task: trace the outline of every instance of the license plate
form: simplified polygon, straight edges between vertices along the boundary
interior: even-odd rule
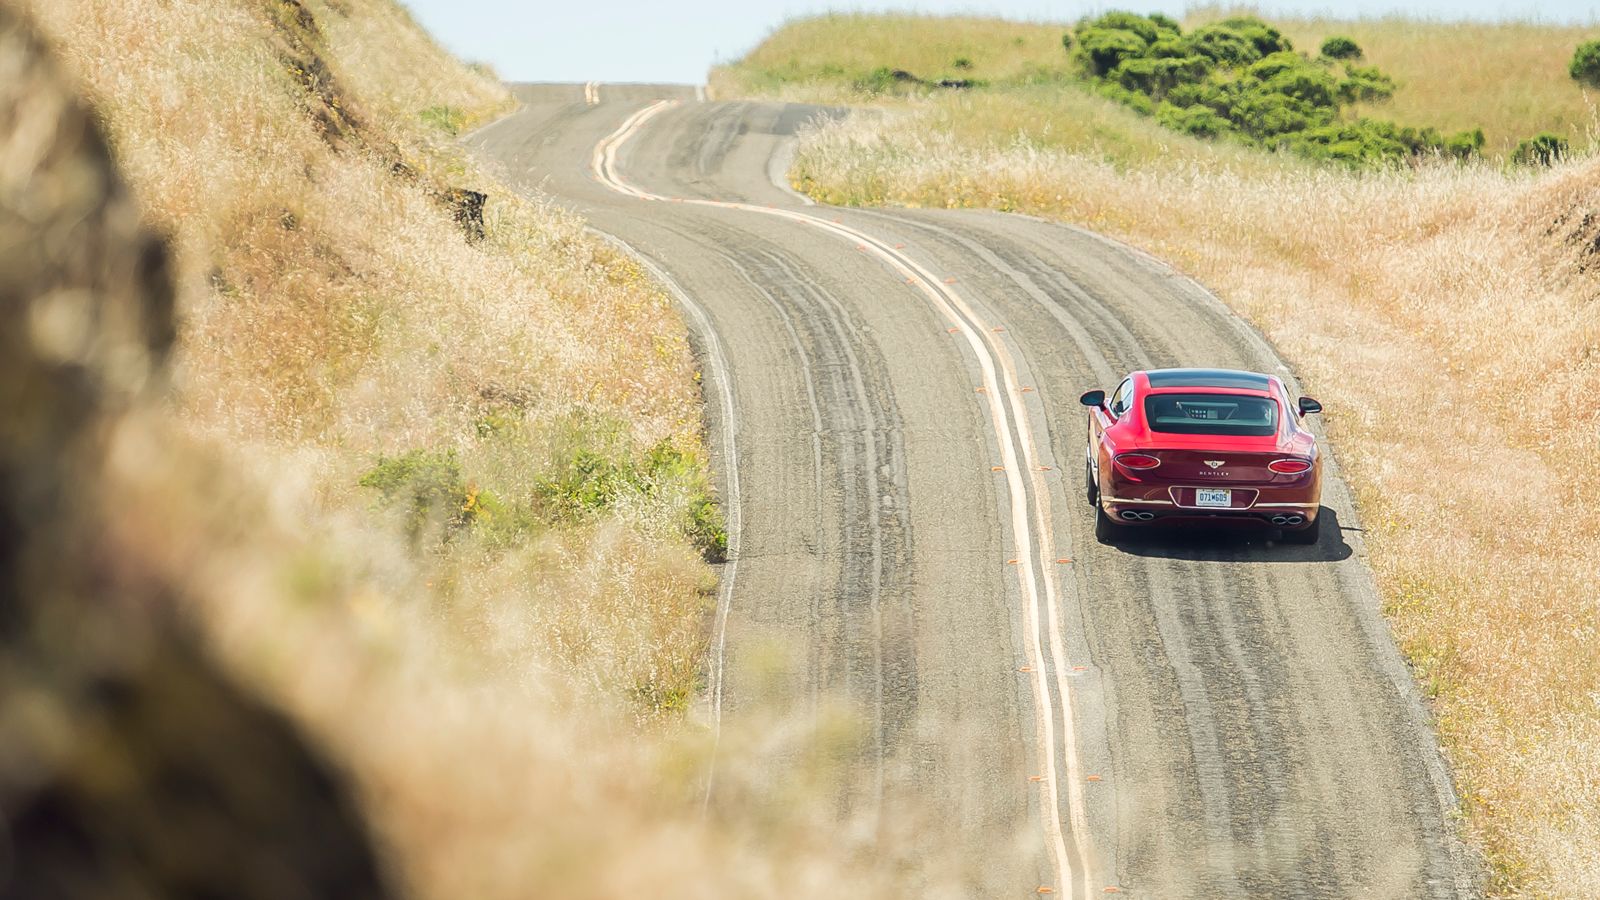
[[[1196,489],[1196,505],[1202,507],[1220,507],[1224,508],[1231,507],[1231,490],[1219,489]]]

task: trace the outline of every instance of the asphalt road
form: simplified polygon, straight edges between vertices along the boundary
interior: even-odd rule
[[[714,805],[776,803],[823,784],[842,829],[893,857],[909,888],[970,897],[1125,894],[1148,897],[1455,897],[1473,894],[1476,879],[1447,818],[1455,798],[1419,700],[1380,614],[1347,489],[1330,466],[1322,544],[1303,548],[1240,535],[1167,536],[1110,548],[1096,544],[1083,484],[1085,425],[1077,395],[1142,367],[1194,365],[1289,373],[1260,337],[1196,284],[1152,258],[1079,229],[1012,215],[967,211],[849,210],[809,205],[777,183],[796,128],[824,111],[786,104],[702,102],[690,88],[637,85],[519,85],[522,110],[466,139],[514,184],[566,203],[643,258],[679,292],[704,365],[711,437],[736,536],[716,626],[708,709],[731,729],[743,717],[854,715],[855,729],[807,758],[773,761],[765,797],[711,783]]]

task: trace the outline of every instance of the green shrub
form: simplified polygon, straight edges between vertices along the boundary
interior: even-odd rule
[[[1254,45],[1259,55],[1263,57],[1279,52],[1290,51],[1294,49],[1291,41],[1282,35],[1277,29],[1254,17],[1236,17],[1225,20],[1218,24],[1243,36]]]
[[[1092,75],[1102,76],[1117,68],[1124,59],[1135,58],[1143,55],[1149,45],[1141,36],[1133,31],[1123,29],[1094,27],[1077,31],[1079,55]]]
[[[1483,146],[1480,132],[1463,132],[1446,140],[1435,129],[1419,129],[1368,119],[1341,121],[1341,110],[1349,104],[1382,101],[1394,96],[1395,80],[1376,68],[1344,64],[1341,72],[1333,61],[1360,59],[1362,50],[1347,38],[1329,38],[1317,60],[1297,52],[1279,30],[1254,17],[1234,17],[1183,34],[1177,23],[1167,17],[1115,12],[1083,20],[1062,44],[1073,48],[1099,93],[1155,118],[1165,127],[1206,138],[1230,132],[1264,147],[1289,149],[1311,157],[1357,165],[1385,165],[1433,152],[1466,159]]]
[[[645,501],[685,497],[683,516],[677,527],[711,560],[719,562],[726,558],[727,533],[699,458],[685,453],[665,441],[649,449],[641,461],[627,455],[616,458],[585,448],[577,449],[556,473],[538,479],[535,494],[547,518],[556,521],[589,522],[616,508],[630,496]]]
[[[1269,93],[1282,95],[1303,101],[1315,107],[1335,107],[1338,103],[1338,82],[1328,70],[1292,52],[1281,51],[1265,57],[1248,68],[1248,73],[1262,82],[1262,89]]]
[[[951,66],[955,69],[965,71],[973,69],[973,64],[968,57],[956,57]]]
[[[1184,107],[1175,106],[1169,103],[1163,103],[1157,110],[1156,119],[1163,126],[1195,136],[1205,138],[1214,138],[1232,129],[1227,120],[1209,108],[1199,105]]]
[[[1338,97],[1346,103],[1379,101],[1391,98],[1396,88],[1394,80],[1376,67],[1361,67],[1347,66],[1345,79],[1338,83]]]
[[[1288,145],[1295,151],[1312,158],[1363,166],[1397,162],[1409,156],[1412,150],[1403,131],[1391,123],[1367,119],[1352,122],[1334,123],[1311,128],[1288,138]]]
[[[1221,64],[1236,66],[1248,65],[1262,58],[1262,54],[1254,42],[1244,35],[1219,23],[1198,28],[1183,40],[1190,52],[1209,58]]]
[[[1443,152],[1450,156],[1463,161],[1470,159],[1478,155],[1485,143],[1485,137],[1482,128],[1459,132],[1446,138],[1443,145]]]
[[[1239,93],[1227,111],[1227,118],[1245,134],[1264,141],[1283,135],[1325,125],[1333,118],[1332,110],[1317,107],[1302,100],[1282,94],[1258,89]]]
[[[501,507],[495,496],[465,481],[454,450],[438,453],[422,450],[414,450],[396,457],[380,457],[377,464],[359,480],[360,486],[377,490],[381,507],[402,507],[407,534],[415,542],[431,523],[442,523],[446,540],[454,534],[494,514]]]
[[[1225,112],[1230,105],[1221,87],[1210,80],[1200,82],[1180,84],[1175,86],[1166,93],[1165,102],[1177,107],[1205,106],[1219,113]]]
[[[1600,87],[1600,40],[1584,42],[1577,47],[1569,64],[1569,73],[1572,78],[1589,86]]]
[[[1205,76],[1210,68],[1210,61],[1202,57],[1180,58],[1139,58],[1124,60],[1112,74],[1117,83],[1130,90],[1148,95],[1153,99],[1159,100],[1171,89],[1181,83],[1191,83]]]
[[[580,522],[592,518],[597,514],[612,509],[623,495],[640,489],[638,472],[631,464],[617,462],[603,454],[584,448],[576,451],[560,472],[553,476],[541,477],[536,486],[536,492],[551,519]]]
[[[1160,13],[1151,13],[1146,18],[1155,25],[1158,31],[1163,31],[1175,36],[1181,33],[1181,26],[1177,21]]]
[[[428,127],[437,129],[453,136],[458,135],[466,120],[466,114],[464,110],[450,106],[436,105],[423,110],[419,115],[420,120]]]
[[[688,494],[684,517],[679,528],[702,552],[711,562],[725,562],[727,549],[727,534],[720,508],[716,502],[707,479],[704,465],[698,457],[684,453],[669,442],[663,441],[646,453],[645,472],[653,494],[675,484]]]
[[[1149,17],[1126,11],[1110,11],[1094,19],[1082,23],[1077,27],[1080,32],[1086,29],[1113,30],[1127,31],[1137,36],[1144,45],[1153,44],[1165,34],[1176,34],[1180,32],[1177,24],[1167,17]]]
[[[1115,82],[1106,81],[1100,83],[1096,89],[1101,95],[1130,107],[1134,111],[1143,115],[1152,115],[1155,110],[1155,102],[1148,96],[1139,92],[1129,90]]]
[[[1481,128],[1444,137],[1436,129],[1401,126],[1387,121],[1364,118],[1352,122],[1332,123],[1291,136],[1288,140],[1293,150],[1314,158],[1364,165],[1398,164],[1413,158],[1429,154],[1439,154],[1462,160],[1476,156],[1485,142]]]
[[[727,561],[728,537],[720,506],[708,492],[690,500],[683,531],[709,562],[720,563]]]
[[[1533,166],[1551,166],[1567,157],[1570,147],[1566,139],[1553,133],[1545,132],[1520,142],[1512,154],[1512,161],[1517,164]]]
[[[1320,51],[1321,55],[1329,59],[1340,60],[1358,60],[1364,58],[1364,52],[1354,41],[1347,37],[1341,36],[1332,36],[1325,40],[1321,46]]]
[[[1197,55],[1191,49],[1185,40],[1180,37],[1164,37],[1150,45],[1145,55],[1150,58],[1183,58]]]

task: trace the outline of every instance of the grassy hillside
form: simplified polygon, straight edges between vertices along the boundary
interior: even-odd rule
[[[932,125],[971,144],[1010,145],[1085,153],[1120,166],[1143,165],[1157,160],[1258,171],[1303,165],[1290,157],[1273,157],[1238,146],[1202,140],[1170,130],[1120,104],[1072,85],[1074,70],[1060,40],[1071,24],[1037,25],[995,19],[894,15],[835,14],[797,21],[777,31],[740,61],[712,70],[710,87],[717,96],[762,96],[823,103],[878,104],[891,100],[911,105]],[[873,73],[899,69],[926,81],[966,78],[982,81],[978,89],[953,90],[891,85],[885,94]],[[968,60],[970,67],[956,67],[958,60]]]
[[[524,605],[499,570],[527,566],[561,546],[586,556],[597,528],[638,532],[640,550],[627,552],[667,616],[645,630],[673,635],[663,657],[585,640],[583,649],[622,664],[619,689],[668,694],[691,687],[681,670],[697,651],[699,587],[706,576],[670,526],[699,474],[625,498],[586,521],[557,518],[542,500],[581,452],[596,452],[617,468],[639,468],[650,448],[664,444],[692,461],[699,456],[697,397],[684,334],[667,301],[627,265],[580,237],[581,223],[521,202],[468,167],[449,147],[432,111],[448,105],[468,125],[510,105],[502,89],[446,57],[389,1],[239,3],[39,3],[34,11],[85,81],[154,224],[174,236],[183,285],[175,410],[192,432],[227,445],[291,494],[315,520],[352,515],[390,529],[418,551],[395,575],[397,583],[437,577],[442,600],[488,598]],[[486,238],[470,242],[447,199],[456,188],[483,188],[492,195]],[[596,592],[620,600],[627,588],[600,583]],[[527,611],[541,617],[548,602],[569,602],[556,593]],[[482,613],[465,601],[452,610],[467,617]]]
[[[525,898],[532,884],[551,896],[770,896],[795,890],[866,896],[878,885],[822,832],[810,828],[803,796],[787,807],[793,815],[737,828],[701,810],[698,791],[711,747],[684,711],[700,687],[719,521],[709,501],[697,377],[682,324],[663,291],[566,213],[515,197],[453,150],[452,136],[510,107],[500,85],[445,55],[392,0],[20,0],[82,84],[152,225],[170,237],[177,259],[179,329],[170,392],[151,432],[118,432],[104,502],[140,573],[180,586],[185,610],[225,668],[311,732],[353,779],[399,881],[417,897]],[[727,797],[749,787],[750,759],[793,752],[809,731],[803,724],[774,735],[724,735],[718,777]],[[468,190],[488,194],[482,223],[474,222]]]
[[[1043,25],[992,18],[836,13],[791,22],[774,32],[742,59],[712,72],[712,87],[731,92],[811,91],[847,88],[880,67],[906,71],[926,79],[977,78],[994,85],[1065,76],[1067,68],[1060,37],[1070,24]]]
[[[1564,515],[1600,490],[1600,470],[1593,465],[1600,415],[1587,399],[1600,391],[1600,325],[1591,300],[1600,290],[1595,254],[1600,165],[1576,161],[1546,171],[1509,170],[1493,163],[1362,172],[1231,150],[1160,130],[1120,106],[1038,86],[874,96],[880,107],[804,135],[791,175],[798,187],[829,203],[1014,209],[1087,225],[1150,250],[1199,278],[1266,333],[1325,405],[1333,444],[1355,489],[1386,612],[1437,714],[1439,732],[1456,770],[1469,830],[1490,859],[1493,892],[1503,896],[1600,897],[1600,707],[1600,660],[1590,646],[1600,627],[1592,574],[1600,570],[1600,527],[1591,516]],[[830,20],[802,20],[717,76],[726,93],[805,46],[819,54],[796,66],[815,73],[831,64],[811,32],[834,28]],[[883,65],[907,66],[979,51],[948,45],[920,59],[900,50],[944,29],[936,19],[858,19],[859,43],[894,49]],[[1547,125],[1482,97],[1450,101],[1522,130]],[[838,90],[839,77],[811,75],[773,89]],[[1445,25],[1416,25],[1414,54],[1436,36],[1474,33]],[[1436,85],[1420,110],[1443,116],[1445,89]],[[1539,30],[1512,25],[1506,35],[1526,36]]]
[[[1595,98],[1566,74],[1576,44],[1596,36],[1589,28],[1535,24],[1474,24],[1392,18],[1348,21],[1268,17],[1298,48],[1314,55],[1324,39],[1337,33],[1354,39],[1366,53],[1360,64],[1375,66],[1394,77],[1399,87],[1390,101],[1353,106],[1349,116],[1367,115],[1452,132],[1482,128],[1487,138],[1484,154],[1503,160],[1520,141],[1544,130],[1562,133],[1577,147],[1589,147],[1596,129]],[[1079,72],[1061,41],[1075,23],[1021,23],[985,18],[902,15],[834,14],[792,21],[739,60],[712,72],[712,89],[730,95],[759,94],[800,99],[864,101],[882,97],[874,72],[901,70],[928,82],[970,80],[980,85],[969,101],[980,105],[1027,86],[1075,81]],[[1207,7],[1191,11],[1183,23],[1188,30],[1241,13],[1233,8]],[[1035,130],[1046,126],[1070,133],[1076,128],[1071,118],[1044,108],[1035,117]],[[931,88],[921,92],[941,103],[954,101]],[[892,85],[905,94],[907,85]]]

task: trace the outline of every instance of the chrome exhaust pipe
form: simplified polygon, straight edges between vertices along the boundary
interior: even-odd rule
[[[1140,512],[1136,514],[1140,520],[1147,521],[1153,520],[1155,514],[1148,512]]]
[[[1123,519],[1131,521],[1139,519],[1139,513],[1131,510],[1125,510],[1120,514]]]
[[[1272,517],[1271,522],[1272,524],[1280,526],[1288,524],[1288,517],[1280,515]]]
[[[1302,524],[1305,520],[1301,515],[1292,515],[1287,517],[1286,524],[1293,525],[1297,525]]]

